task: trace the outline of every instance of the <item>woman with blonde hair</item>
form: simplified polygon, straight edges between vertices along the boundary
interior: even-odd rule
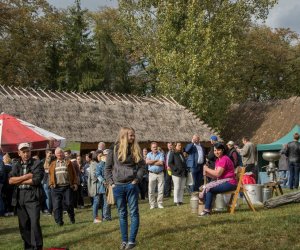
[[[144,167],[145,163],[142,156],[140,147],[135,139],[135,129],[127,127],[121,127],[117,140],[113,148],[109,153],[107,157],[105,171],[105,179],[112,187],[116,205],[118,209],[120,228],[122,239],[120,249],[133,249],[136,245],[136,238],[139,226],[139,214],[138,201],[139,191],[137,183],[142,180],[144,173]],[[130,214],[131,222],[129,240],[128,237],[128,216],[127,205],[128,205]]]

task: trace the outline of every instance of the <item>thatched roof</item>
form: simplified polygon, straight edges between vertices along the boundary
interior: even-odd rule
[[[69,141],[88,142],[97,142],[101,141],[110,142],[115,142],[120,126],[129,126],[135,128],[137,135],[137,139],[141,142],[152,141],[152,140],[161,142],[174,141],[181,141],[186,142],[190,141],[193,134],[198,133],[203,141],[208,141],[211,134],[217,134],[191,112],[171,98],[162,97],[140,97],[133,95],[119,95],[100,92],[95,92],[85,93],[48,91],[39,89],[37,90],[30,88],[19,88],[0,85],[0,111],[12,115],[55,133],[64,137]]]
[[[262,103],[254,102],[247,102],[243,104],[233,106],[226,122],[226,124],[221,134],[225,140],[229,140],[240,141],[243,136],[249,136],[254,143],[259,144],[271,143],[277,140],[289,132],[296,124],[300,124],[300,97],[293,97],[289,99],[272,101]]]

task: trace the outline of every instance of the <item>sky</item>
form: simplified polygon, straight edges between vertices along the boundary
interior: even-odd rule
[[[289,28],[294,31],[300,34],[300,0],[279,0],[277,5],[271,10],[267,20],[266,21],[266,25],[272,28]],[[104,6],[113,7],[117,7],[119,1],[115,0],[81,0],[82,8],[86,8],[90,10],[97,10]],[[65,8],[73,4],[75,0],[48,0],[48,2],[58,8]]]

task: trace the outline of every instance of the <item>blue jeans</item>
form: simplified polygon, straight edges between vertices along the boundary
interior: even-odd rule
[[[93,219],[96,219],[98,216],[98,212],[100,201],[100,197],[98,193],[97,195],[93,197],[92,212],[93,210]]]
[[[299,184],[299,177],[300,167],[300,163],[289,163],[290,176],[289,181],[289,187],[290,189],[297,188],[298,188]]]
[[[127,206],[128,204],[130,214],[131,222],[129,240],[129,242],[135,243],[136,237],[138,232],[139,224],[139,216],[138,199],[139,193],[138,186],[130,183],[128,184],[117,185],[113,188],[113,192],[116,204],[118,210],[120,227],[122,239],[123,242],[128,242],[128,217]]]
[[[52,213],[53,208],[52,204],[51,189],[50,191],[48,183],[44,183],[43,186],[44,191],[46,196],[46,201],[45,199],[46,203],[47,209],[49,213]]]
[[[3,202],[2,193],[2,189],[3,185],[4,184],[0,183],[0,216],[3,216],[5,211],[4,200]]]
[[[279,172],[279,176],[281,180],[282,185],[283,187],[287,187],[287,186],[289,182],[289,171],[287,170],[282,170],[280,171]]]
[[[201,185],[203,185],[204,182],[203,177],[203,164],[198,164],[196,169],[192,168],[190,169],[192,173],[193,179],[194,184],[192,190],[194,192],[199,192],[199,189]]]
[[[208,192],[204,194],[205,205],[205,209],[207,210],[211,210],[212,206],[213,196],[219,193],[227,192],[228,191],[232,191],[236,189],[236,185],[234,185],[228,182],[225,182],[215,187],[211,188]]]
[[[93,216],[94,220],[97,216],[98,218],[98,210],[101,203],[102,205],[102,219],[111,220],[111,205],[107,204],[107,201],[105,193],[101,193],[93,197]]]

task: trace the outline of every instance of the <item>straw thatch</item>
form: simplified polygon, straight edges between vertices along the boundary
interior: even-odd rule
[[[296,124],[300,124],[300,97],[293,97],[288,99],[272,101],[262,103],[256,102],[249,102],[239,105],[234,105],[231,110],[223,130],[221,134],[224,139],[229,140],[233,140],[239,142],[243,136],[249,136],[254,143],[261,144],[271,143],[279,139],[288,133]]]
[[[132,95],[116,95],[100,92],[83,93],[48,91],[2,86],[0,84],[0,111],[10,114],[43,128],[65,137],[68,141],[93,143],[101,141],[108,142],[115,142],[120,126],[128,126],[132,127],[136,130],[137,138],[140,142],[155,141],[161,142],[174,141],[189,142],[193,133],[198,133],[203,141],[208,141],[211,134],[216,133],[199,119],[191,112],[171,98],[162,97],[140,97]]]

